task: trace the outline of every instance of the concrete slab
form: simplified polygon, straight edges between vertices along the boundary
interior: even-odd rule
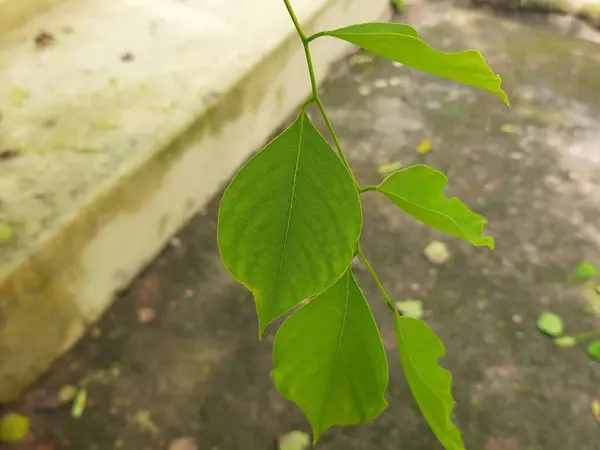
[[[0,97],[2,105],[0,131],[0,403],[14,398],[80,337],[88,325],[99,317],[114,297],[163,246],[169,237],[202,207],[252,151],[256,150],[310,92],[303,53],[281,0],[223,2],[219,0],[157,1],[129,0],[108,3],[102,0],[66,0],[0,37]],[[389,10],[388,0],[294,0],[294,6],[308,32],[382,18]],[[350,48],[332,39],[314,43],[314,58],[320,80],[326,74],[329,63]],[[42,29],[51,36],[40,44],[35,38]]]

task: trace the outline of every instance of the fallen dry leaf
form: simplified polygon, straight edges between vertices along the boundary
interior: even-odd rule
[[[198,448],[195,439],[191,437],[182,437],[174,440],[168,445],[168,450],[197,450]]]
[[[147,307],[143,307],[138,309],[136,314],[138,323],[142,324],[146,324],[152,322],[156,317],[156,312],[153,308]]]

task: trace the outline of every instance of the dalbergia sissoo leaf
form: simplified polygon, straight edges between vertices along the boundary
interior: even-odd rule
[[[259,321],[260,335],[270,322],[306,298],[321,293],[346,271],[352,261],[354,248],[360,234],[362,218],[359,196],[351,176],[337,155],[316,129],[304,111],[294,123],[252,158],[242,167],[224,193],[220,206],[218,228],[218,243],[223,262],[232,275],[254,293]]]
[[[282,395],[298,404],[311,423],[315,443],[323,431],[333,426],[366,422],[377,416],[388,405],[383,397],[388,381],[387,361],[378,329],[365,298],[352,273],[349,269],[334,285],[290,316],[279,329],[274,342],[274,368],[272,373],[277,388]]]
[[[445,350],[441,341],[425,322],[417,319],[405,317],[395,314],[398,349],[405,376],[415,399],[422,413],[428,422],[432,430],[446,450],[464,450],[464,445],[459,431],[453,423],[451,418],[454,402],[451,391],[452,378],[450,372],[438,366],[438,359],[444,356]]]
[[[390,174],[376,189],[386,196],[407,213],[427,225],[438,230],[466,240],[476,246],[486,246],[493,249],[494,241],[492,237],[482,235],[486,219],[470,210],[466,205],[456,198],[449,198],[444,195],[443,190],[448,180],[444,174],[425,165],[416,165]]]
[[[365,23],[325,32],[321,34],[341,39],[359,46],[375,54],[406,65],[429,73],[493,92],[502,98],[507,105],[509,101],[501,87],[501,78],[494,73],[480,53],[474,50],[468,50],[457,53],[442,52],[434,49],[419,39],[417,31],[409,25],[384,23]]]

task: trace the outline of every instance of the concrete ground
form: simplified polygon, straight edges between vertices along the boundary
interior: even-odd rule
[[[600,320],[591,313],[587,287],[572,280],[574,267],[582,260],[600,263],[600,184],[596,182],[600,168],[600,46],[458,10],[427,6],[401,19],[417,25],[424,40],[444,49],[479,48],[502,76],[513,107],[509,109],[491,95],[375,59],[355,56],[339,63],[324,90],[323,99],[361,184],[374,184],[384,176],[377,171],[384,164],[425,162],[449,174],[449,191],[489,219],[489,232],[497,238],[495,251],[472,247],[420,225],[373,192],[364,196],[365,217],[363,247],[394,299],[421,298],[427,311],[426,319],[447,344],[447,355],[443,363],[454,374],[455,414],[468,450],[594,450],[600,448],[599,425],[592,417],[590,403],[600,396],[600,363],[589,360],[582,348],[558,349],[535,329],[536,316],[547,308],[563,315],[568,330],[585,331],[600,326]],[[20,447],[29,449],[164,449],[172,438],[194,436],[200,450],[271,450],[278,436],[292,429],[309,430],[297,408],[280,397],[270,381],[271,345],[275,327],[270,327],[264,340],[259,342],[252,296],[233,281],[223,267],[215,244],[218,196],[185,229],[122,296],[82,343],[55,365],[54,369],[19,403],[5,407],[31,415],[39,446]],[[325,450],[429,450],[440,447],[417,409],[396,362],[393,324],[373,282],[362,271],[358,276],[369,297],[390,357],[389,409],[368,426],[337,429],[325,434],[318,448]],[[57,393],[68,385],[87,385],[88,403],[81,419],[73,419]],[[446,242],[452,258],[438,267],[423,258],[423,248],[434,239]],[[414,151],[423,140],[430,140],[434,151],[422,156]]]

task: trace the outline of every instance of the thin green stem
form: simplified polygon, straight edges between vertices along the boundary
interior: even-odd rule
[[[290,0],[283,0],[292,21],[299,35],[303,42],[307,40],[307,39],[301,28],[301,26],[297,17],[291,5]]]
[[[363,193],[365,192],[378,190],[377,189],[378,186],[372,185],[373,186],[368,186],[360,188],[359,189],[359,193]]]
[[[312,41],[318,38],[326,35],[326,32],[322,31],[323,32],[318,32],[308,37],[307,37],[306,41],[310,43]]]
[[[307,38],[302,29],[299,21],[291,5],[290,0],[283,0],[286,7],[297,32],[301,39],[308,67],[312,93],[312,98],[317,105],[338,153],[343,163],[349,172],[357,188],[360,188],[356,179],[335,132],[333,128],[332,124],[327,115],[323,104],[319,96],[317,83],[312,60],[312,56],[310,51],[309,42],[321,33],[317,33],[309,38]]]
[[[600,329],[592,331],[583,333],[574,334],[568,335],[578,341],[584,341],[593,338],[597,336],[600,336]]]
[[[374,270],[370,263],[360,248],[359,248],[357,253],[359,257],[363,262],[367,268],[376,283],[386,302],[388,306],[393,313],[396,313],[396,309],[394,304],[389,296],[386,291]]]

